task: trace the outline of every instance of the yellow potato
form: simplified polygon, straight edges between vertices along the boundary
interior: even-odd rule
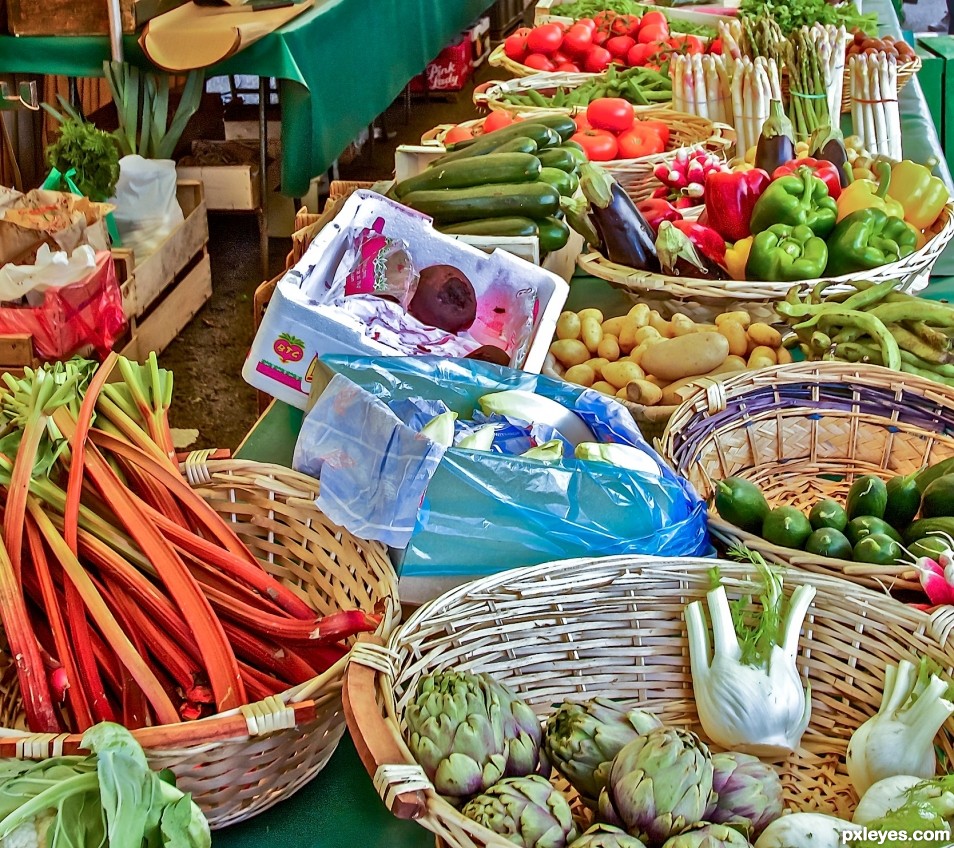
[[[581,322],[588,318],[594,318],[601,325],[605,319],[601,310],[594,308],[587,308],[579,311],[578,316]]]
[[[625,387],[631,381],[644,378],[645,374],[642,368],[638,365],[630,361],[623,360],[618,362],[607,364],[602,370],[602,375],[603,379],[616,387],[617,389]]]
[[[616,396],[619,399],[624,400],[628,400],[627,388],[622,388],[617,391]]]
[[[604,329],[604,333],[597,349],[598,356],[614,362],[620,358],[620,347],[617,336],[611,334],[607,334]]]
[[[665,389],[669,382],[660,379],[652,375],[647,374],[644,380],[649,383],[658,387],[661,389]]]
[[[662,389],[658,386],[646,380],[634,380],[626,386],[627,398],[630,402],[651,406],[659,403],[662,397]]]
[[[612,335],[618,337],[621,333],[628,320],[628,316],[620,316],[605,320],[602,325],[604,335]]]
[[[589,365],[585,364],[576,365],[568,369],[564,375],[564,379],[575,384],[587,387],[592,386],[596,379],[596,374],[593,369]]]
[[[737,356],[730,356],[718,367],[707,373],[707,376],[712,376],[737,372],[747,368],[747,364],[744,358]]]
[[[775,349],[781,345],[782,337],[778,330],[763,322],[757,322],[750,325],[747,330],[749,338],[758,346],[764,346]]]
[[[599,381],[593,384],[591,388],[600,392],[611,396],[615,396],[618,389],[606,381]]]
[[[726,321],[733,321],[739,324],[744,328],[748,328],[751,322],[751,316],[745,311],[739,310],[720,314],[714,319],[717,326]]]
[[[601,357],[596,358],[592,358],[583,364],[587,365],[594,370],[595,375],[600,375],[602,368],[610,361]]]
[[[711,333],[696,333],[667,340],[652,346],[642,355],[641,364],[644,370],[648,373],[668,381],[677,381],[695,375],[705,374],[722,365],[729,354],[729,342],[721,333]]]
[[[650,316],[650,310],[647,304],[640,303],[630,309],[627,316],[635,321],[638,327],[644,326],[648,323]]]
[[[737,321],[731,320],[721,322],[718,326],[718,331],[728,340],[730,355],[739,356],[745,356],[748,351],[748,339],[745,329]]]
[[[759,345],[751,353],[749,357],[749,364],[753,358],[765,361],[772,365],[777,364],[777,356],[775,348]]]
[[[556,335],[559,340],[579,339],[581,323],[577,314],[571,311],[564,311],[559,318],[556,327]]]
[[[793,360],[791,353],[786,347],[779,347],[776,351],[777,363],[780,365],[787,364],[791,364]]]
[[[637,331],[634,337],[637,344],[641,344],[650,339],[662,339],[663,337],[656,328],[649,326],[644,326]]]
[[[697,331],[697,326],[693,320],[684,314],[676,313],[671,320],[671,324],[674,336],[680,336],[689,334]]]
[[[567,368],[584,363],[590,358],[590,353],[586,346],[581,341],[573,339],[555,341],[551,345],[550,350],[556,358]]]
[[[584,344],[590,353],[596,353],[603,334],[601,323],[597,320],[595,316],[589,315],[581,320],[581,339]]]
[[[635,347],[629,354],[628,358],[636,364],[641,364],[641,357],[650,346],[644,342]]]
[[[663,319],[655,312],[650,315],[649,325],[657,330],[661,336],[668,338],[673,338],[673,328],[671,322]]]
[[[642,326],[635,320],[631,317],[627,317],[626,321],[618,337],[618,342],[623,353],[628,353],[640,343],[635,336],[642,330]]]

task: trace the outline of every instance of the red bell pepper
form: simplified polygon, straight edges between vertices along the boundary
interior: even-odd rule
[[[697,250],[706,258],[720,265],[724,265],[726,250],[726,243],[722,236],[712,228],[695,222],[684,220],[677,220],[672,222],[673,226],[685,234]]]
[[[831,198],[837,199],[841,193],[842,189],[840,175],[835,165],[829,161],[806,157],[788,162],[775,170],[772,174],[772,180],[794,173],[801,166],[809,167],[815,175],[824,182]]]
[[[637,207],[655,234],[658,233],[659,225],[663,220],[672,222],[682,220],[683,216],[669,201],[661,198],[651,198],[637,203]]]
[[[711,172],[707,175],[705,185],[705,204],[709,225],[725,240],[733,243],[751,235],[750,224],[753,206],[772,180],[767,172],[759,168],[744,171]]]

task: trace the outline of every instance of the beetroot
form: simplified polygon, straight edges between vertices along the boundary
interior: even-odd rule
[[[455,333],[468,329],[474,322],[476,317],[477,298],[473,285],[460,270],[447,265],[436,265],[421,270],[416,292],[408,308],[409,313],[425,324]]]

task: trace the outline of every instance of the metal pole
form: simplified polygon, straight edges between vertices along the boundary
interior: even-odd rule
[[[124,61],[122,22],[120,0],[107,0],[107,4],[109,17],[109,31],[112,61],[119,62]]]
[[[267,120],[267,109],[269,98],[269,77],[259,77],[259,131],[260,135],[259,166],[259,181],[261,209],[258,213],[259,221],[260,256],[264,281],[269,279],[269,259],[268,252],[269,244],[267,219],[268,199],[267,164],[268,141]]]

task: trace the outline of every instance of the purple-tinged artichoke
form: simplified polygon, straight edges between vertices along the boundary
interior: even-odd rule
[[[783,813],[782,783],[775,769],[754,756],[736,752],[725,752],[711,755],[713,771],[713,799],[704,819],[715,824],[729,824],[738,829],[750,839],[754,841],[766,827]]]
[[[620,828],[602,823],[597,823],[588,829],[581,837],[571,844],[568,848],[646,848],[645,843],[635,837],[631,836]]]
[[[485,675],[450,671],[421,676],[413,701],[408,704],[405,714],[409,749],[439,793],[453,803],[459,803],[485,790],[505,776],[520,776],[537,772],[549,776],[550,768],[542,751],[542,728],[533,711],[510,689]]]
[[[701,823],[671,838],[664,843],[663,848],[752,848],[751,844],[743,835],[733,828],[723,824]]]
[[[692,732],[670,728],[659,728],[627,744],[612,762],[606,785],[599,797],[599,813],[605,821],[622,827],[651,846],[659,846],[668,839],[702,820],[711,798],[713,769],[707,746]]]
[[[584,703],[565,702],[547,719],[544,744],[551,763],[585,799],[595,803],[604,784],[611,762],[624,746],[639,736],[661,726],[660,721],[650,713],[637,709],[626,710],[612,700],[595,698]]]
[[[579,836],[567,799],[543,777],[532,775],[527,777],[505,778],[468,802],[461,810],[463,815],[523,848],[566,848]]]

